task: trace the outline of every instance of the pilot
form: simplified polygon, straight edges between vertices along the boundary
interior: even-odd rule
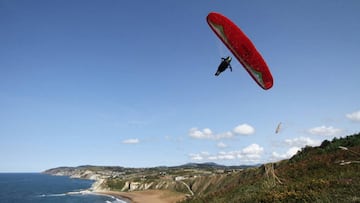
[[[220,58],[222,59],[222,61],[219,66],[217,72],[215,74],[215,76],[221,75],[219,74],[224,71],[229,67],[232,72],[232,68],[230,64],[230,63],[232,59],[229,55],[228,57],[224,58]]]

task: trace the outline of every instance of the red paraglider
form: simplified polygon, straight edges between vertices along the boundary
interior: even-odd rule
[[[232,53],[244,67],[251,76],[262,88],[266,90],[270,89],[273,85],[273,78],[267,65],[265,61],[256,48],[247,36],[242,32],[240,28],[236,26],[233,22],[226,17],[218,13],[212,12],[208,14],[207,19],[208,24],[215,33],[228,48]]]

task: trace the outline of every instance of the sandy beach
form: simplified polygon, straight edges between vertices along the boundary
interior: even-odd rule
[[[186,198],[186,195],[182,193],[178,193],[170,191],[164,190],[147,190],[143,191],[124,192],[110,191],[106,191],[96,192],[96,193],[114,196],[130,203],[173,203],[178,202]]]

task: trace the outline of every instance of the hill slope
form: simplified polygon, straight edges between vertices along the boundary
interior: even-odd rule
[[[263,165],[257,168],[248,169],[244,171],[226,176],[218,177],[219,181],[214,181],[203,176],[203,180],[199,179],[189,183],[195,194],[195,196],[183,202],[360,202],[360,134],[356,134],[340,139],[336,138],[330,142],[326,140],[318,147],[305,147],[289,160],[285,160],[277,163],[271,163]]]
[[[76,178],[84,178],[96,180],[93,186],[93,191],[114,191],[129,192],[145,190],[168,190],[185,194],[189,197],[182,202],[196,203],[201,202],[307,202],[360,202],[360,133],[339,139],[335,138],[331,141],[326,140],[318,147],[305,147],[289,160],[249,167],[245,166],[224,166],[213,163],[205,163],[201,164],[191,163],[175,167],[135,168],[95,166],[61,167],[44,171],[53,175],[64,175]]]

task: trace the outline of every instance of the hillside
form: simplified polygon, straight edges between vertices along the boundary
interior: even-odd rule
[[[74,167],[60,167],[47,170],[42,173],[61,176],[68,176],[72,178],[79,178],[96,180],[92,188],[95,191],[111,191],[126,192],[148,190],[169,190],[186,194],[194,195],[189,185],[184,181],[195,180],[200,177],[211,177],[218,174],[231,173],[238,171],[240,171],[253,166],[225,166],[210,162],[208,163],[190,163],[178,166],[168,167],[165,166],[149,168],[131,168],[108,166],[90,166],[90,165]]]
[[[168,190],[180,193],[187,194],[187,198],[183,202],[272,202],[360,202],[360,146],[360,133],[339,139],[335,138],[331,141],[325,140],[319,147],[305,147],[289,160],[285,160],[275,163],[270,163],[258,166],[224,166],[213,163],[205,163],[201,164],[191,163],[175,167],[135,168],[92,166],[68,167],[63,167],[47,170],[45,173],[97,180],[93,187],[95,191],[108,191],[127,192],[147,190]]]
[[[325,140],[319,147],[306,147],[290,159],[275,163],[266,164],[259,167],[246,170],[242,172],[221,178],[221,181],[215,181],[209,184],[206,180],[190,183],[196,195],[184,202],[360,202],[360,134],[356,134],[348,137],[329,141]],[[204,185],[198,186],[201,181]]]

